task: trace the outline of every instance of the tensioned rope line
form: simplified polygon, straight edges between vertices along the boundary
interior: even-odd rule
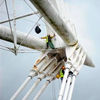
[[[29,7],[33,12],[35,10],[25,1],[27,0],[24,0],[24,1]]]
[[[9,51],[13,53],[14,53],[13,50],[14,49],[6,46],[0,45],[0,48],[3,50]]]
[[[1,50],[10,51],[10,50],[0,47]]]
[[[8,19],[9,20],[10,20],[9,11],[8,10],[7,1],[5,0],[5,4],[7,13]],[[15,40],[14,37],[14,35],[12,29],[11,22],[9,21],[9,24],[11,32],[12,35],[14,40]],[[14,45],[14,50],[16,50],[15,46],[15,42]]]
[[[21,53],[39,53],[39,51],[27,50],[28,49],[24,50],[26,49],[20,49],[16,52]],[[3,45],[0,45],[0,49],[2,50],[9,51],[13,53],[14,53],[14,49]]]
[[[16,52],[21,53],[40,53],[38,52],[40,51],[47,50],[45,49],[37,49],[38,51],[36,51],[24,49],[20,49]],[[13,48],[2,45],[0,45],[0,49],[12,52],[13,53],[14,53],[14,49]],[[49,50],[51,51],[53,49],[47,49]]]
[[[35,26],[39,21],[42,17],[41,15],[40,17],[34,25],[29,31],[26,36],[27,37],[23,39],[19,45],[17,51],[19,49],[22,43],[26,40],[30,33],[34,28]]]
[[[30,9],[34,12],[35,10],[25,1],[27,0],[24,0],[24,1]],[[49,26],[43,19],[41,19],[48,27],[51,31],[53,33],[55,33]],[[41,17],[39,15],[36,16]]]
[[[16,13],[15,4],[15,0],[12,0],[12,3],[13,7],[12,5],[13,9],[13,32],[14,44],[14,52],[16,56],[17,54],[17,41],[16,28],[16,19],[15,21]]]
[[[0,3],[0,8],[4,2],[4,0]]]
[[[7,1],[5,0],[5,4],[7,13],[8,19],[10,20],[9,11],[8,10]],[[9,22],[9,24],[12,35],[13,35],[12,28],[10,21]]]
[[[24,15],[16,17],[15,19],[16,20],[30,16],[36,14],[38,14],[38,12],[33,12],[35,13],[31,13]],[[15,20],[13,18],[10,18],[10,20],[1,21],[0,24],[6,23],[7,22]]]

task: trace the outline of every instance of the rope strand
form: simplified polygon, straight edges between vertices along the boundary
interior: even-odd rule
[[[27,37],[23,39],[19,45],[18,49],[19,49],[22,43],[26,40],[30,33],[34,28],[35,26],[42,17],[43,16],[41,16],[34,25],[29,31],[26,36]]]

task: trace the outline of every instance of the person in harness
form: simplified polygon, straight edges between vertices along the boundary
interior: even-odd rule
[[[55,34],[52,36],[48,35],[45,37],[41,37],[41,39],[46,39],[46,49],[50,48],[49,47],[53,49],[55,49],[55,48],[52,42],[52,38],[56,35]]]
[[[55,75],[57,76],[55,77],[59,79],[60,78],[62,82],[64,76],[65,70],[66,69],[65,66],[62,66],[61,70],[60,70],[59,74]]]
[[[61,82],[63,79],[65,71],[65,67],[63,66],[60,71],[60,76]]]

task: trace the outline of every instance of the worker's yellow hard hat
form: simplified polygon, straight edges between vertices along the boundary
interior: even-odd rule
[[[58,75],[57,73],[56,78],[58,78],[59,80],[60,76],[59,73]]]

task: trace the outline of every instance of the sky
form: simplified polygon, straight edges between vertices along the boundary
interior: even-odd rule
[[[99,96],[100,90],[100,78],[99,80],[100,72],[100,66],[99,68],[100,61],[99,50],[100,52],[99,39],[100,28],[99,30],[100,22],[100,1],[98,0],[65,0],[66,9],[65,7],[66,14],[71,20],[71,22],[75,24],[77,34],[79,41],[83,46],[92,59],[95,65],[95,68],[92,68],[85,66],[81,69],[80,74],[77,76],[73,93],[72,100],[100,100],[100,94]],[[27,53],[19,54],[16,56],[12,53],[7,51],[1,50],[0,51],[0,100],[9,100],[10,98],[13,94],[23,82],[27,76],[35,61],[39,56],[41,54],[35,50],[34,53]],[[54,82],[49,85],[49,86],[40,98],[40,100],[57,100],[58,92],[59,94],[59,89],[61,84],[60,80],[55,80]],[[34,16],[28,17],[17,21],[16,28],[18,30],[27,33],[31,27],[33,27],[34,24],[38,18],[36,15]],[[16,0],[16,16],[19,16],[25,14],[30,13],[33,11],[25,4],[24,0]],[[0,21],[3,20],[7,19],[7,16],[4,3],[0,7]],[[31,34],[39,37],[47,35],[46,34],[45,27],[44,23],[41,21],[38,23],[41,24],[42,33],[39,35],[35,34],[34,29],[31,33]],[[21,99],[36,79],[35,77],[30,83],[27,87],[24,92],[22,92],[18,99],[19,100]],[[11,0],[7,0],[10,13],[10,17],[12,17],[12,4]],[[40,88],[45,81],[43,81],[30,97],[29,100],[32,100],[35,94]],[[3,45],[7,46],[12,47],[14,46],[10,43],[0,40],[0,45]],[[31,3],[27,2],[32,6],[30,7],[33,7]],[[8,26],[8,22],[7,24],[3,24],[7,26]],[[4,0],[0,0],[0,4],[2,1]]]

